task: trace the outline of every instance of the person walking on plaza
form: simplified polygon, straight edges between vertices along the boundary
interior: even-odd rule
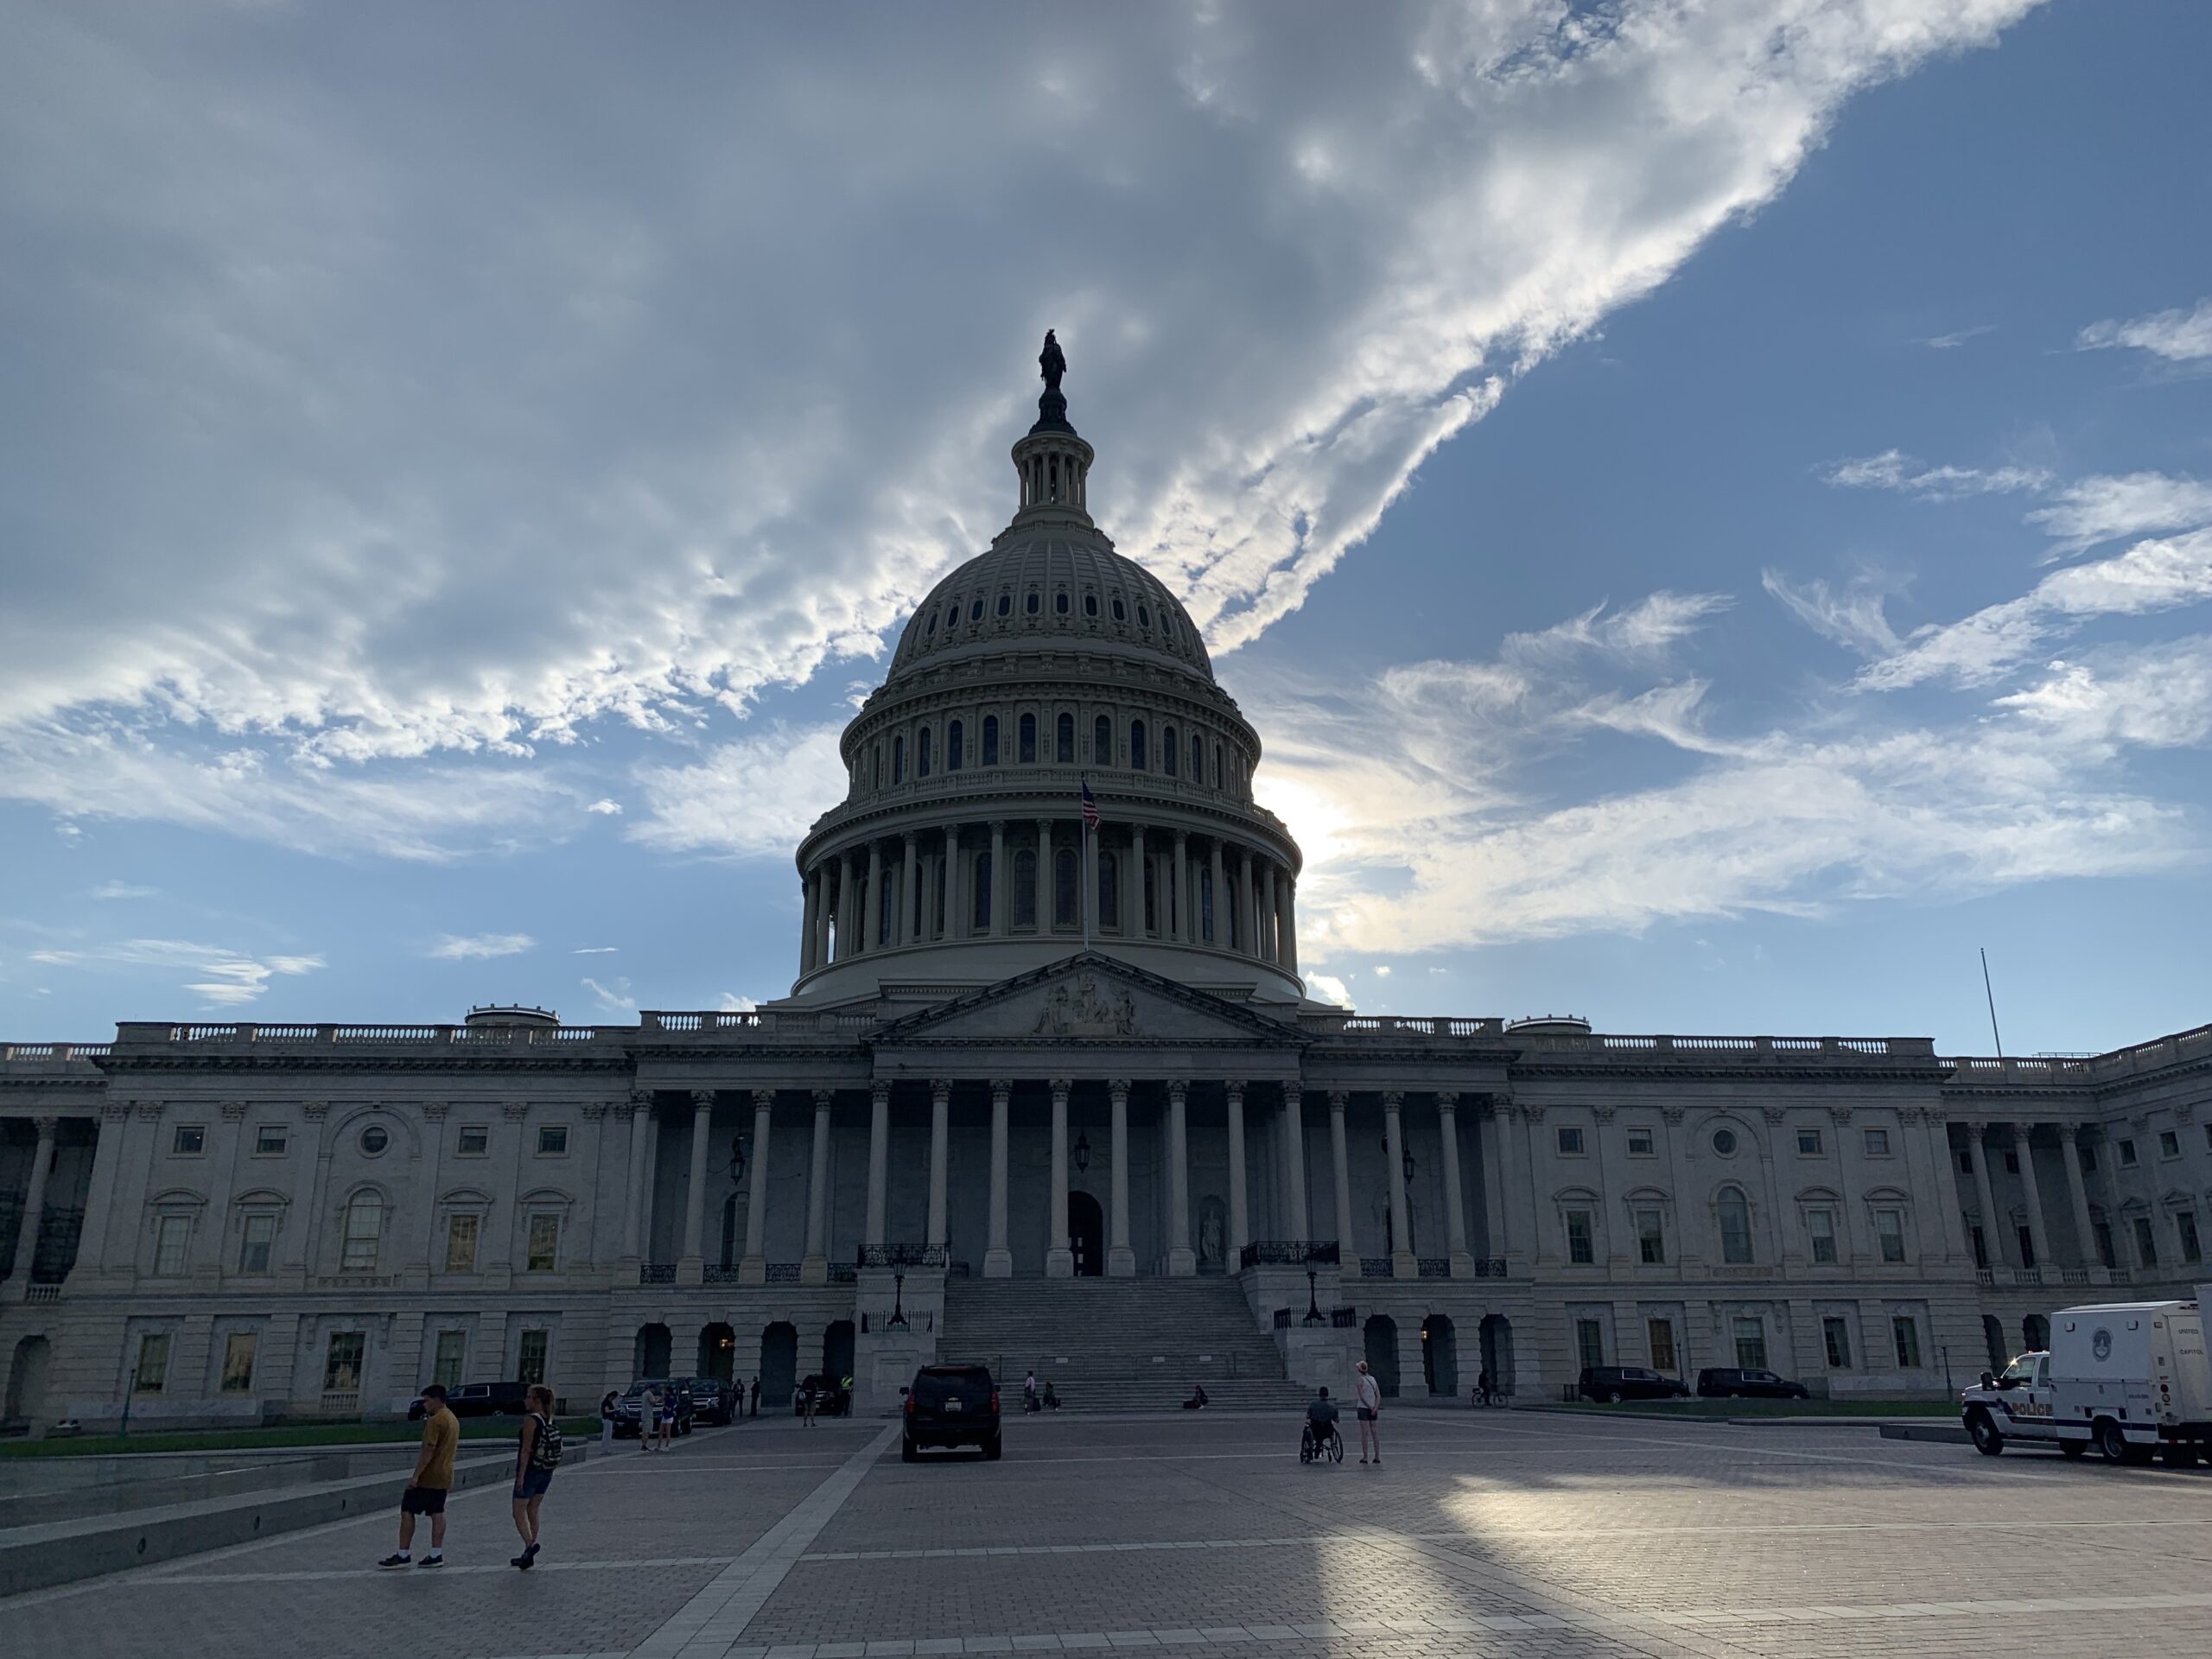
[[[609,1389],[601,1402],[600,1413],[601,1429],[601,1446],[603,1450],[611,1450],[615,1427],[616,1406],[619,1396],[619,1391]]]
[[[641,1453],[654,1451],[660,1413],[660,1394],[658,1386],[648,1386],[639,1400],[639,1428]]]
[[[1378,1465],[1382,1460],[1379,1427],[1382,1397],[1379,1383],[1371,1373],[1368,1363],[1362,1359],[1356,1365],[1356,1414],[1358,1421],[1363,1465],[1372,1464]]]
[[[525,1393],[529,1410],[523,1421],[512,1497],[513,1521],[524,1546],[521,1554],[511,1560],[511,1565],[527,1572],[533,1565],[539,1552],[539,1510],[563,1453],[562,1433],[553,1420],[555,1397],[550,1387],[533,1384]]]
[[[750,1395],[750,1408],[749,1415],[754,1418],[758,1416],[761,1390],[760,1378],[757,1375],[751,1383]]]
[[[657,1449],[663,1452],[669,1451],[678,1409],[676,1389],[672,1384],[660,1395],[660,1406],[658,1414]]]
[[[1027,1375],[1023,1386],[1025,1414],[1034,1414],[1039,1411],[1038,1381],[1033,1368]]]
[[[423,1389],[425,1414],[417,1460],[402,1497],[398,1550],[377,1563],[383,1569],[406,1567],[411,1561],[411,1546],[417,1515],[429,1517],[431,1542],[419,1566],[429,1568],[443,1567],[442,1545],[446,1529],[445,1507],[453,1482],[459,1433],[457,1419],[446,1404],[447,1389],[435,1382]]]
[[[800,1406],[804,1426],[810,1428],[816,1426],[817,1399],[817,1389],[810,1383],[802,1383],[799,1390]]]

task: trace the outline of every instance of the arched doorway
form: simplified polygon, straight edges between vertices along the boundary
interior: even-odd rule
[[[1488,1376],[1490,1389],[1494,1395],[1509,1395],[1514,1387],[1514,1360],[1510,1323],[1503,1315],[1491,1314],[1482,1319],[1478,1331],[1482,1369]]]
[[[1384,1398],[1396,1397],[1400,1391],[1396,1327],[1393,1319],[1387,1315],[1376,1314],[1367,1319],[1364,1328],[1364,1355],[1370,1371],[1376,1378]]]
[[[838,1320],[826,1327],[823,1342],[822,1374],[839,1382],[855,1374],[855,1327],[850,1320]]]
[[[27,1336],[17,1343],[12,1358],[4,1401],[4,1421],[27,1421],[35,1427],[44,1415],[48,1372],[51,1353],[50,1343],[42,1336]]]
[[[779,1320],[766,1326],[761,1337],[760,1386],[763,1403],[789,1405],[797,1381],[798,1338],[794,1325]]]
[[[671,1375],[672,1344],[671,1332],[664,1324],[655,1322],[640,1327],[637,1333],[633,1349],[633,1376],[637,1378],[665,1378]]]
[[[1982,1323],[1988,1367],[1993,1371],[2002,1372],[2009,1363],[2005,1330],[2002,1321],[1994,1315],[1984,1315]]]
[[[726,1382],[734,1380],[734,1332],[728,1323],[715,1322],[702,1327],[699,1334],[696,1375],[718,1379]]]
[[[1433,1313],[1422,1322],[1421,1333],[1424,1379],[1430,1395],[1456,1396],[1458,1390],[1455,1327],[1448,1316]]]
[[[1102,1276],[1104,1271],[1103,1217],[1098,1200],[1090,1193],[1071,1190],[1068,1196],[1069,1247],[1072,1254],[1075,1276]]]
[[[2039,1314],[2029,1314],[2023,1319],[2024,1351],[2044,1351],[2048,1350],[2050,1343],[2050,1329],[2048,1318]]]

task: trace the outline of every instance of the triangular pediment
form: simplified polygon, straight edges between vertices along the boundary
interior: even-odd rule
[[[1296,1026],[1100,954],[1086,952],[903,1017],[873,1033],[870,1044],[876,1047],[942,1042],[1058,1046],[1078,1042],[1140,1047],[1157,1043],[1299,1046],[1305,1039]]]

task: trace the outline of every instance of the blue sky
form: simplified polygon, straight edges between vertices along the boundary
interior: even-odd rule
[[[2008,1051],[2104,1048],[2204,1021],[2212,684],[2212,111],[2201,93],[2212,12],[2149,0],[1574,6],[1119,13],[957,7],[844,28],[797,10],[121,9],[0,10],[0,1035],[98,1038],[118,1018],[440,1020],[488,1000],[537,1001],[578,1021],[772,998],[796,965],[795,836],[837,794],[833,734],[880,669],[906,607],[1004,522],[1042,327],[1059,328],[1105,528],[1184,593],[1269,749],[1259,786],[1306,847],[1302,955],[1317,990],[1379,1013],[1584,1013],[1614,1031],[1929,1033],[1952,1052],[1988,1049],[1976,948],[1989,947]]]

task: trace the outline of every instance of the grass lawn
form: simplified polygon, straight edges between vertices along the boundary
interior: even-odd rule
[[[165,1452],[211,1452],[295,1446],[372,1446],[415,1443],[420,1440],[420,1424],[389,1421],[290,1425],[261,1428],[220,1429],[51,1438],[41,1440],[18,1439],[0,1442],[0,1457],[68,1457]],[[461,1420],[460,1430],[462,1441],[515,1441],[520,1433],[520,1419],[505,1416]],[[563,1418],[563,1435],[572,1440],[598,1438],[598,1419]]]
[[[1842,1400],[1694,1399],[1667,1401],[1630,1401],[1619,1407],[1597,1402],[1563,1403],[1541,1408],[1602,1414],[1620,1411],[1662,1414],[1694,1418],[1758,1417],[1870,1417],[1922,1416],[1955,1420],[1960,1409],[1954,1402],[1922,1400],[1891,1401],[1857,1399]]]

